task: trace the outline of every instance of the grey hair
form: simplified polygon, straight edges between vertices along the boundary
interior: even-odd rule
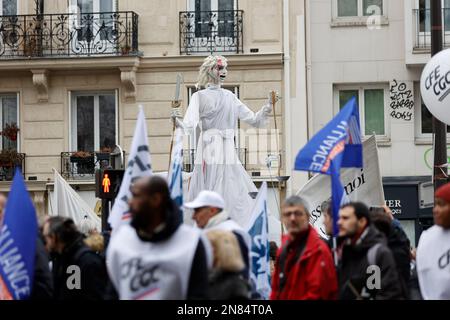
[[[218,60],[222,60],[222,62],[226,64],[228,60],[224,57],[219,55],[215,56],[216,55],[211,55],[205,58],[203,63],[199,70],[198,83],[197,81],[196,88],[199,89],[206,86],[210,81],[211,76],[210,73],[213,68],[217,65],[218,61]]]
[[[302,206],[308,216],[310,215],[310,213],[308,209],[308,202],[302,198],[296,195],[293,195],[284,200],[283,205],[284,207],[289,206]]]

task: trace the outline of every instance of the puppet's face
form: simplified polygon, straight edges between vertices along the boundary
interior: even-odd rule
[[[219,59],[218,57],[217,62],[213,68],[211,70],[210,75],[212,79],[212,83],[216,84],[220,84],[223,83],[227,75],[227,63],[220,58]]]

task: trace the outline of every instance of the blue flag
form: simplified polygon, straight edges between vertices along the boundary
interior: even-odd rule
[[[29,298],[31,293],[34,275],[34,266],[36,254],[36,244],[38,233],[38,224],[34,206],[28,193],[20,170],[16,170],[10,193],[7,201],[3,225],[0,232],[0,300],[25,300]]]
[[[264,182],[258,194],[255,206],[253,210],[248,230],[251,240],[251,280],[258,295],[265,299],[269,298],[271,289],[270,282],[269,248],[268,227],[267,195],[267,183]]]
[[[340,168],[363,168],[362,144],[358,108],[355,97],[353,97],[336,116],[321,130],[320,130],[298,154],[295,163],[295,170],[302,171],[307,171],[329,175],[331,176],[332,184],[332,193],[334,234],[337,235],[337,224],[339,208],[343,204],[348,201],[342,185],[340,181]]]

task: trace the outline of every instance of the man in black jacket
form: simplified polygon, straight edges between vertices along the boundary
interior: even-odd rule
[[[373,224],[377,229],[377,230],[384,234],[387,240],[387,245],[392,252],[400,279],[399,283],[402,289],[402,295],[406,300],[409,296],[409,292],[408,285],[411,273],[411,261],[410,242],[406,234],[400,227],[395,224],[392,216],[388,210],[388,208],[371,208],[370,215]]]
[[[43,232],[46,242],[47,249],[53,257],[52,262],[52,269],[54,284],[54,299],[59,300],[102,300],[107,280],[107,275],[104,261],[94,252],[85,245],[82,234],[78,232],[73,220],[60,217],[53,217],[45,222]]]
[[[391,250],[387,247],[385,237],[371,225],[369,210],[366,205],[359,203],[350,203],[342,207],[339,213],[338,228],[339,226],[339,236],[344,239],[340,248],[340,259],[338,268],[339,286],[339,298],[345,300],[350,299],[374,299],[381,300],[402,299],[402,292],[399,282],[399,276],[397,272],[395,263]]]

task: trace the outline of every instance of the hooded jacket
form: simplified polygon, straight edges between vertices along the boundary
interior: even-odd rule
[[[53,266],[52,270],[54,282],[54,298],[58,300],[102,300],[107,281],[107,277],[105,264],[99,256],[85,245],[83,240],[83,236],[80,234],[78,239],[65,247],[61,255],[56,255],[53,260]],[[70,268],[74,266],[79,267],[80,283],[80,288],[69,288],[68,283],[76,284],[75,278],[77,270]]]
[[[342,252],[338,267],[339,289],[339,298],[343,300],[374,299],[381,300],[403,299],[402,290],[400,280],[392,253],[386,244],[386,238],[377,230],[370,225],[363,233],[356,243],[352,244],[350,238],[343,242],[342,247]],[[380,271],[369,269],[368,250],[378,244],[379,246],[375,255],[375,262]]]

